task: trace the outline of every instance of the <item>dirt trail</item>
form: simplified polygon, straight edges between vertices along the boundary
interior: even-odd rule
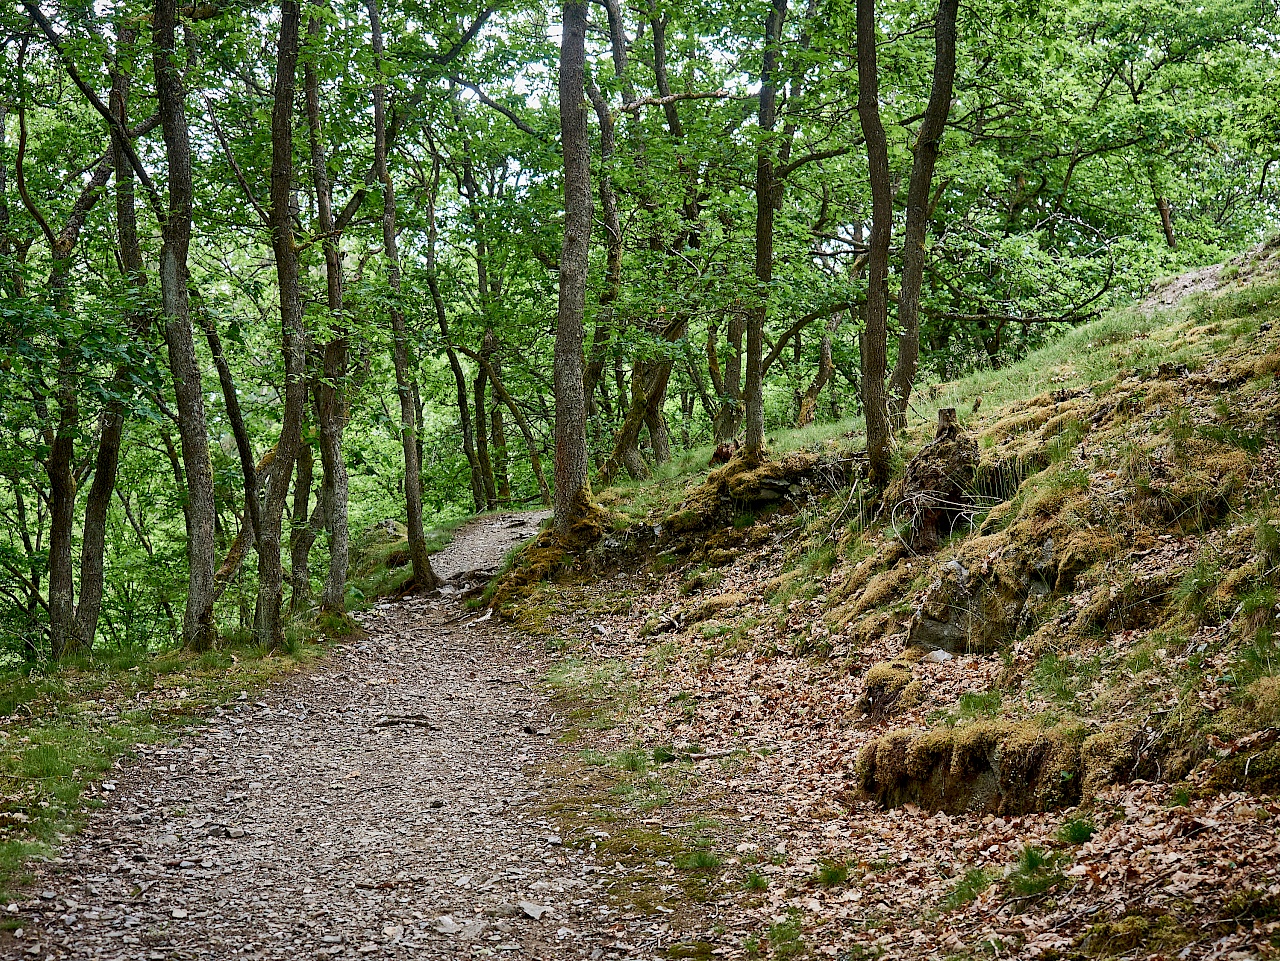
[[[381,604],[361,617],[370,637],[339,649],[315,672],[218,710],[207,724],[172,746],[149,746],[105,784],[110,799],[81,834],[68,840],[60,858],[41,867],[29,900],[9,909],[25,923],[20,936],[0,935],[0,957],[137,959],[258,958],[603,958],[638,952],[608,930],[615,921],[600,890],[605,877],[585,853],[562,845],[551,824],[538,816],[539,802],[553,785],[543,772],[560,748],[546,701],[534,683],[546,656],[533,642],[458,605],[452,584],[441,594]],[[435,560],[440,575],[465,582],[468,572],[495,568],[512,545],[533,534],[542,514],[488,516],[466,528]]]

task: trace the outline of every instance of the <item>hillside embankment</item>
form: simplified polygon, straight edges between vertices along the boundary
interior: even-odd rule
[[[560,771],[565,795],[555,807],[564,837],[628,869],[613,895],[637,913],[668,919],[685,933],[684,955],[878,957],[1253,957],[1280,954],[1280,802],[1280,647],[1275,638],[1280,600],[1280,293],[1272,244],[1162,300],[1100,319],[1008,369],[933,387],[926,402],[960,414],[919,420],[900,440],[901,463],[887,492],[867,487],[856,431],[769,459],[600,493],[611,527],[592,549],[565,552],[545,533],[491,589],[493,605],[563,658],[549,676],[579,754]]]

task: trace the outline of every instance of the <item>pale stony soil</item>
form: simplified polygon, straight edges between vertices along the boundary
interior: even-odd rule
[[[556,720],[536,682],[547,658],[539,645],[459,606],[447,587],[444,593],[382,604],[362,617],[370,636],[338,649],[317,671],[221,709],[201,728],[171,745],[145,747],[100,787],[105,804],[80,835],[67,839],[59,858],[40,866],[28,900],[6,908],[24,927],[0,936],[0,957],[141,959],[254,958],[594,958],[657,954],[661,930],[638,930],[617,918],[602,892],[606,874],[586,854],[564,845],[540,812],[557,787],[544,768],[565,750],[556,740]],[[467,571],[497,567],[509,546],[531,535],[542,515],[506,515],[484,519],[459,533],[454,545],[435,558],[438,574],[465,582]]]

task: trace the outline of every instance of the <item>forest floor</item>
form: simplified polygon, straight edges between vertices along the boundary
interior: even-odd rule
[[[554,734],[558,723],[539,687],[546,649],[459,602],[468,580],[497,568],[508,548],[533,534],[543,514],[487,516],[464,528],[433,563],[449,582],[441,593],[384,601],[360,617],[369,636],[341,647],[313,671],[214,710],[207,724],[167,744],[143,745],[93,790],[106,804],[37,871],[26,898],[7,906],[0,957],[144,959],[180,958],[469,957],[599,958],[626,953],[600,890],[605,876],[589,854],[563,845],[543,811],[549,768],[564,749]]]

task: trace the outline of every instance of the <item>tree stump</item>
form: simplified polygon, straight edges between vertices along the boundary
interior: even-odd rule
[[[909,512],[912,519],[911,548],[921,552],[932,550],[972,512],[973,502],[971,493],[978,461],[978,446],[973,436],[961,426],[955,407],[938,410],[938,421],[934,440],[924,447],[906,467],[900,505]]]

